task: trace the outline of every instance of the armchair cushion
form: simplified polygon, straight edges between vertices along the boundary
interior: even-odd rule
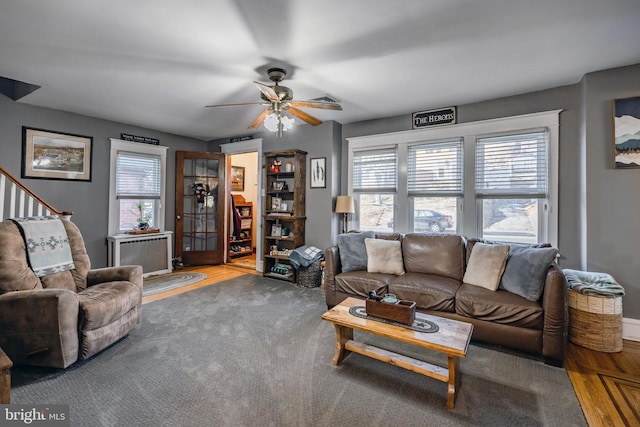
[[[109,324],[121,317],[138,305],[141,301],[141,293],[139,288],[130,282],[122,281],[114,281],[97,284],[90,287],[78,294],[80,307],[84,320],[82,327],[86,330],[93,330]]]

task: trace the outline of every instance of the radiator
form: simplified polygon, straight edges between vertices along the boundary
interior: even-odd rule
[[[168,273],[172,271],[172,247],[171,232],[156,233],[141,235],[117,235],[108,237],[108,266],[135,265],[141,265],[143,268],[143,277],[159,274]]]

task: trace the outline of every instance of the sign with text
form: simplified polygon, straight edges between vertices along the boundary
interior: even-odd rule
[[[412,119],[413,123],[413,129],[417,129],[432,126],[451,124],[456,124],[456,107],[448,107],[435,110],[425,111],[413,113]]]
[[[133,135],[129,134],[121,133],[121,139],[125,141],[139,142],[144,143],[155,145],[159,145],[159,141],[158,139],[140,136]]]
[[[4,404],[0,406],[0,426],[26,426],[35,427],[39,426],[46,427],[70,427],[69,404]]]

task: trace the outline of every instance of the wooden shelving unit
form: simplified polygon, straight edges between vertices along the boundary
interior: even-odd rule
[[[234,202],[234,206],[240,218],[240,226],[239,237],[234,233],[229,236],[229,258],[235,258],[253,254],[253,223],[254,219],[253,202],[247,202],[242,195],[233,195]]]
[[[289,262],[288,253],[298,247],[304,245],[305,240],[306,170],[306,152],[298,150],[272,151],[264,154],[264,162],[266,171],[265,188],[266,199],[263,217],[264,225],[263,229],[264,237],[264,276],[288,281],[296,283],[295,270]]]

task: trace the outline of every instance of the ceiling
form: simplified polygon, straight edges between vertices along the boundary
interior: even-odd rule
[[[122,0],[4,1],[0,7],[0,76],[42,86],[18,102],[83,114],[206,140],[251,134],[247,127],[262,110],[261,106],[208,108],[204,105],[258,101],[260,94],[251,81],[269,82],[265,69],[280,65],[290,72],[284,84],[292,89],[297,101],[329,95],[340,102],[345,111],[304,110],[318,118],[343,123],[394,116],[428,109],[458,105],[576,83],[588,72],[640,63],[640,0],[404,0],[396,2],[385,0]],[[298,120],[296,126],[308,126]]]

